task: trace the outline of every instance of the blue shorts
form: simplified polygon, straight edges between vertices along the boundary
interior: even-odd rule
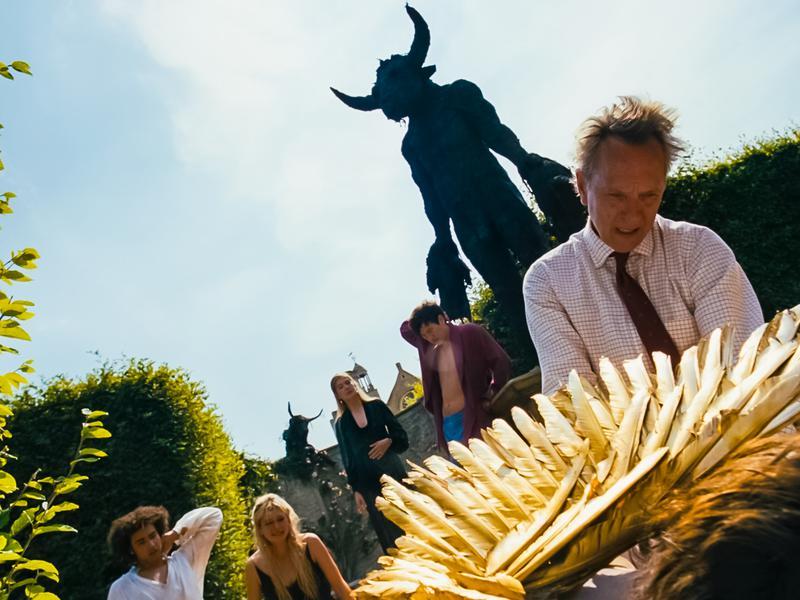
[[[443,418],[443,430],[445,441],[461,441],[464,431],[464,413],[463,410]]]

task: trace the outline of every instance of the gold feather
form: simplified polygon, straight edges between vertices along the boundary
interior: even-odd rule
[[[436,456],[425,461],[426,468],[412,465],[408,479],[415,490],[399,489],[399,483],[389,480],[375,505],[406,531],[390,555],[379,559],[380,568],[368,574],[356,592],[358,598],[514,598],[551,592],[561,594],[577,586],[616,555],[653,533],[658,524],[650,522],[646,509],[658,504],[667,493],[705,475],[749,439],[783,427],[800,415],[800,306],[783,312],[751,335],[737,356],[732,356],[730,330],[716,331],[683,354],[674,376],[667,356],[654,354],[655,375],[648,373],[641,358],[622,363],[629,385],[611,363],[603,360],[597,388],[576,377],[554,397],[534,396],[545,423],[544,427],[519,408],[511,409],[516,432],[509,424],[498,420],[467,448],[453,443],[450,449],[459,466]]]

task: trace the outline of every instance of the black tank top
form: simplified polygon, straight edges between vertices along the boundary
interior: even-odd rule
[[[319,565],[311,558],[308,545],[306,545],[306,558],[311,563],[312,569],[316,583],[316,595],[311,597],[307,596],[300,588],[298,581],[296,581],[287,588],[292,600],[329,600],[331,597],[331,588]],[[263,600],[277,600],[278,596],[271,578],[256,566],[256,570],[260,580],[262,594]]]

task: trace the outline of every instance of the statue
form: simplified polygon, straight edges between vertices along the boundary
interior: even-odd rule
[[[292,461],[303,461],[315,454],[316,450],[308,443],[307,439],[309,427],[309,423],[316,419],[322,414],[322,409],[315,417],[310,418],[300,415],[293,415],[289,401],[288,408],[290,419],[288,429],[284,430],[282,437],[285,442],[286,452],[286,458]]]
[[[462,250],[492,290],[517,330],[527,337],[521,289],[521,272],[551,247],[548,237],[535,216],[492,152],[507,158],[518,168],[560,240],[570,228],[580,229],[586,221],[575,191],[565,195],[564,178],[569,176],[569,170],[555,162],[526,152],[513,132],[499,120],[494,108],[483,96],[475,84],[465,80],[440,85],[430,81],[436,66],[423,66],[430,41],[429,28],[416,9],[406,5],[406,10],[415,27],[415,34],[409,53],[380,61],[375,83],[369,96],[353,97],[331,88],[334,94],[349,107],[364,111],[380,110],[392,121],[408,120],[408,130],[400,148],[423,198],[425,212],[434,229],[435,240],[427,256],[427,283],[432,294],[438,288],[442,306],[451,318],[470,317],[465,287],[470,282],[468,269],[461,259],[451,235],[451,221]]]

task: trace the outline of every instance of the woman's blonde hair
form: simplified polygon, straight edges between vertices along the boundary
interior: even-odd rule
[[[356,390],[362,401],[362,403],[374,401],[376,399],[367,395],[358,383],[347,373],[341,372],[335,374],[332,378],[330,384],[331,390],[337,403],[337,412],[335,420],[339,420],[347,409],[345,404],[336,394],[335,386],[337,381],[342,378],[346,378],[351,380]]]
[[[291,600],[291,595],[279,576],[273,569],[275,564],[275,558],[272,544],[260,534],[259,526],[267,512],[278,510],[288,518],[290,524],[287,540],[288,555],[297,575],[297,582],[300,588],[307,597],[316,597],[318,592],[316,579],[309,559],[306,554],[306,543],[303,539],[299,528],[300,520],[291,505],[278,495],[270,493],[261,496],[256,499],[251,515],[255,546],[264,556],[266,560],[266,568],[265,572],[270,578],[276,591],[279,600]]]

